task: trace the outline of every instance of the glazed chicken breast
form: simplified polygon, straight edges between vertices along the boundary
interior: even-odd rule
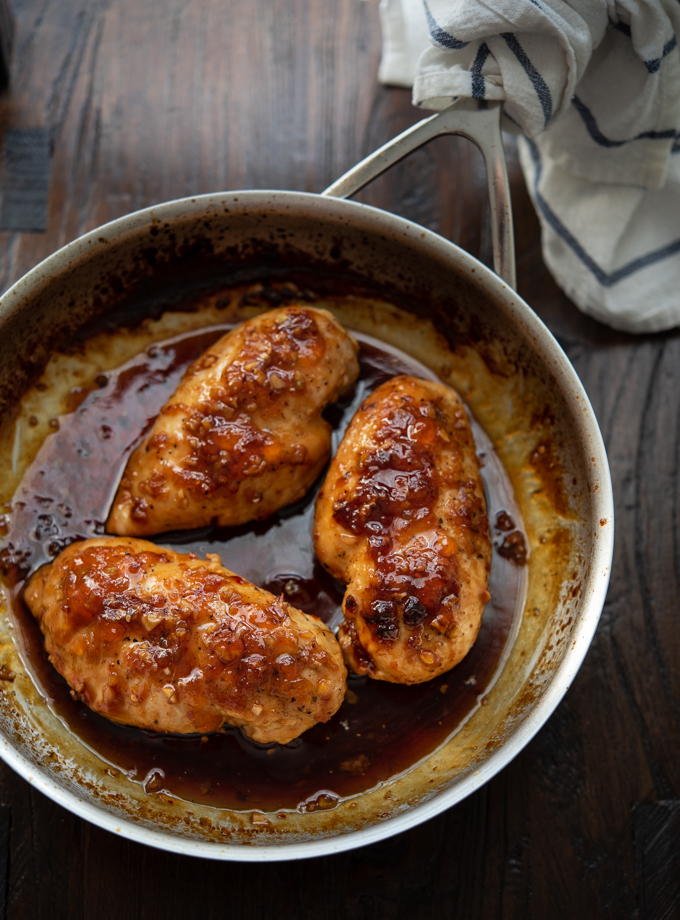
[[[355,672],[391,682],[411,684],[427,681],[455,666],[468,653],[478,633],[488,593],[491,547],[482,485],[472,432],[462,403],[456,392],[443,384],[400,375],[382,384],[366,399],[354,417],[338,449],[317,499],[314,537],[317,556],[332,575],[348,584],[343,603],[344,620],[339,629],[339,639],[348,666]]]
[[[54,561],[38,570],[30,579],[23,597],[40,624],[51,662],[81,700],[93,710],[114,721],[156,731],[182,733],[213,732],[225,725],[240,726],[253,741],[287,743],[315,724],[329,720],[342,703],[346,688],[346,671],[335,635],[318,619],[305,614],[227,570],[213,554],[206,561],[137,539],[102,537],[71,544]]]
[[[319,475],[330,454],[331,427],[320,415],[325,406],[349,391],[358,376],[357,343],[326,310],[291,305],[259,315],[228,332],[189,367],[171,399],[165,404],[150,431],[130,457],[107,522],[107,532],[120,535],[141,536],[214,524],[232,526],[267,517],[283,507],[302,498]]]

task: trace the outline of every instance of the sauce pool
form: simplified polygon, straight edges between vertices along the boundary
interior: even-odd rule
[[[438,747],[464,723],[493,684],[507,655],[523,611],[526,573],[504,549],[510,529],[522,546],[524,539],[503,468],[478,425],[474,428],[484,481],[494,549],[489,600],[477,640],[467,657],[451,671],[423,685],[403,686],[349,675],[347,699],[330,722],[317,725],[289,744],[264,746],[248,741],[237,728],[208,736],[164,735],[112,723],[71,698],[68,686],[48,661],[38,626],[21,599],[25,578],[74,540],[102,534],[108,510],[129,455],[178,384],[184,369],[230,327],[214,327],[157,343],[116,370],[97,377],[91,389],[73,393],[73,411],[59,419],[59,429],[47,437],[15,495],[0,560],[4,576],[12,588],[13,611],[27,668],[53,712],[91,749],[107,762],[109,772],[122,771],[152,794],[160,792],[220,808],[267,811],[332,807],[339,799],[356,795],[408,769]],[[228,529],[212,528],[158,536],[154,542],[197,554],[217,553],[228,568],[333,626],[339,622],[344,587],[335,582],[315,559],[312,539],[314,500],[323,476],[302,502],[266,520]],[[330,407],[324,414],[334,429],[334,448],[365,395],[392,375],[408,372],[423,377],[423,367],[404,354],[359,335],[361,375],[356,390],[347,402]]]

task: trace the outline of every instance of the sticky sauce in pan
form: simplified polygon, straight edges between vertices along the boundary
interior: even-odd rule
[[[240,810],[315,809],[333,807],[339,798],[355,795],[409,768],[443,743],[482,702],[502,666],[522,614],[526,573],[508,547],[523,544],[513,518],[516,513],[500,463],[481,430],[474,429],[483,469],[494,548],[490,593],[477,643],[460,665],[433,681],[410,687],[350,676],[346,700],[330,723],[317,725],[287,746],[261,746],[246,740],[238,729],[203,737],[161,735],[111,723],[71,698],[68,686],[47,660],[40,631],[21,599],[25,577],[75,539],[99,535],[128,455],[176,386],[185,367],[226,330],[211,328],[158,343],[120,368],[97,378],[92,389],[73,393],[72,413],[59,418],[57,430],[48,436],[15,495],[0,566],[12,587],[13,609],[27,665],[50,706],[81,740],[108,762],[110,772],[122,771],[152,794],[165,794],[218,807]],[[211,529],[158,536],[156,543],[199,554],[218,553],[227,567],[311,614],[336,623],[343,591],[315,560],[311,538],[316,485],[303,502],[266,521],[229,529]],[[365,394],[396,372],[422,374],[422,366],[364,339],[361,346],[361,378],[350,402],[331,407],[326,416],[335,429],[335,445]]]

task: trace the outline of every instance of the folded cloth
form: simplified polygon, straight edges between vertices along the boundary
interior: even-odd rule
[[[652,332],[680,325],[680,52],[676,36],[680,28],[679,0],[414,0],[380,0],[384,45],[379,77],[385,83],[413,86],[413,104],[437,111],[459,96],[504,100],[505,126],[520,134],[520,162],[541,223],[543,256],[555,279],[581,309],[612,326],[632,332]]]

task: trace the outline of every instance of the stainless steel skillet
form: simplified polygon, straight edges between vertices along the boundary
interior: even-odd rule
[[[0,418],[9,427],[21,396],[59,343],[142,285],[147,288],[178,267],[188,276],[207,265],[236,273],[259,263],[322,272],[387,292],[400,309],[367,308],[356,320],[363,330],[409,351],[462,391],[501,456],[510,475],[531,539],[528,605],[518,637],[496,685],[462,729],[439,750],[390,783],[328,812],[289,815],[284,824],[254,825],[247,813],[215,813],[209,808],[150,797],[124,777],[103,773],[100,761],[60,724],[43,702],[16,651],[8,617],[0,621],[0,656],[18,675],[0,690],[0,755],[28,781],[76,814],[129,838],[174,851],[222,859],[271,860],[308,857],[364,845],[412,827],[463,799],[505,766],[544,724],[570,685],[590,644],[605,599],[613,542],[613,508],[607,460],[595,416],[575,372],[548,330],[515,292],[511,221],[497,105],[480,111],[463,102],[423,122],[382,148],[320,195],[285,192],[233,192],[183,199],[148,208],[101,227],[65,246],[26,275],[5,294],[0,305]],[[496,274],[450,242],[404,219],[343,199],[415,147],[441,133],[462,133],[481,147],[489,172]]]

